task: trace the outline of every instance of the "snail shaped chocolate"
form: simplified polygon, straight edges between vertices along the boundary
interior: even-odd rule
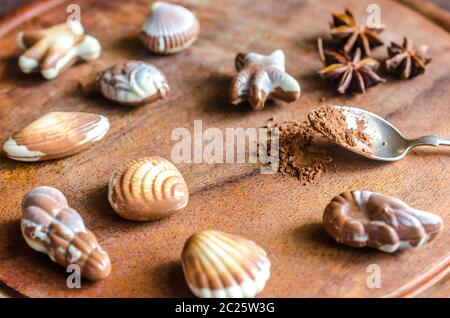
[[[65,196],[57,189],[44,186],[32,189],[24,198],[22,204],[23,217],[21,223],[21,230],[24,238],[29,246],[35,250],[46,254],[55,262],[65,267],[71,264],[75,264],[79,266],[81,270],[81,275],[93,281],[98,281],[107,278],[111,271],[111,264],[108,254],[100,247],[94,234],[87,230],[81,217],[76,211],[69,207]]]
[[[285,71],[285,56],[282,50],[277,50],[267,56],[254,53],[245,54],[240,53],[236,56],[235,65],[238,73],[234,78],[231,85],[230,94],[231,103],[235,105],[247,100],[255,110],[260,110],[264,108],[266,100],[271,99],[278,99],[290,103],[295,101],[301,96],[301,89],[299,83]]]
[[[325,231],[334,239],[340,243],[354,247],[362,247],[367,246],[389,253],[423,245],[435,238],[443,227],[442,219],[434,214],[412,208],[402,201],[393,197],[368,191],[354,191],[343,193],[332,199],[326,208],[323,217]]]
[[[86,149],[93,144],[103,139],[110,127],[108,119],[101,115],[77,112],[52,112],[43,116],[11,136],[5,143],[3,147],[4,153],[10,158],[18,161],[31,162],[48,160],[60,158],[75,154]]]
[[[150,14],[145,22],[142,30],[140,34],[140,38],[145,47],[150,51],[155,53],[164,54],[178,53],[192,45],[197,39],[199,32],[199,23],[195,15],[188,9],[179,5],[158,1],[152,5]]]
[[[182,253],[182,265],[185,278],[190,289],[197,297],[206,298],[251,298],[263,290],[266,283],[270,276],[270,268],[271,264],[265,251],[254,242],[238,236],[212,230],[206,230],[192,235],[185,244]]]
[[[159,99],[163,99],[170,89],[166,79],[159,69],[152,65],[141,61],[129,61],[117,64],[101,72],[93,78],[87,77],[85,81],[80,81],[80,89],[85,93],[90,93],[94,91],[99,91],[106,98],[114,102],[127,106],[138,106],[153,102]]]
[[[187,185],[183,177],[176,167],[167,160],[159,157],[146,157],[140,159],[134,160],[115,172],[110,178],[108,196],[109,201],[113,209],[121,216],[126,219],[137,221],[151,221],[160,219],[171,215],[185,208],[188,202],[189,195]]]
[[[101,46],[97,39],[91,36],[85,34],[82,24],[76,20],[71,20],[66,23],[60,24],[44,30],[32,30],[19,33],[17,39],[18,46],[25,51],[19,58],[19,66],[22,72],[27,74],[40,71],[43,77],[48,80],[55,79],[61,72],[69,67],[79,60],[90,61],[98,59],[101,53]]]

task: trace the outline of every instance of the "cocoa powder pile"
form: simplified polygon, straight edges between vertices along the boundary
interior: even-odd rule
[[[289,122],[271,125],[267,128],[279,128],[279,173],[297,178],[302,184],[306,184],[312,181],[326,170],[328,164],[332,162],[332,158],[322,149],[315,144],[315,135],[317,135],[309,123]]]
[[[309,121],[313,128],[335,143],[347,147],[354,148],[358,146],[357,141],[358,140],[368,147],[360,150],[366,152],[370,151],[366,148],[372,148],[370,136],[364,132],[366,123],[363,119],[357,121],[357,125],[356,129],[349,129],[347,125],[345,115],[333,106],[323,106],[307,114]]]

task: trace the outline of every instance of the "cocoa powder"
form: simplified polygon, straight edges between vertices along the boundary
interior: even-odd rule
[[[301,123],[297,122],[285,122],[281,124],[268,125],[268,128],[279,128],[279,173],[297,178],[302,184],[307,184],[326,171],[327,166],[333,159],[327,154],[325,150],[319,148],[315,143],[317,134],[308,122]]]
[[[314,129],[335,143],[342,146],[347,147],[355,148],[358,146],[357,142],[358,140],[370,149],[371,147],[371,139],[369,135],[365,133],[366,122],[362,119],[357,121],[357,127],[354,129],[348,128],[345,116],[342,112],[332,106],[323,106],[307,114],[311,125]],[[369,152],[367,148],[362,149],[362,151]]]

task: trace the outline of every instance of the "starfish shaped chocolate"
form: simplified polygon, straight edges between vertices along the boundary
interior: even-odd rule
[[[19,57],[19,68],[26,74],[40,71],[43,77],[49,80],[54,79],[64,70],[68,68],[78,60],[91,61],[99,58],[101,51],[101,47],[97,39],[91,36],[85,35],[83,27],[80,22],[76,20],[72,20],[67,23],[63,23],[44,30],[34,30],[22,32],[18,34],[17,40],[19,47],[26,51]]]
[[[349,53],[354,51],[359,47],[362,51],[363,56],[371,56],[371,49],[384,44],[380,34],[384,29],[385,25],[380,25],[376,27],[363,26],[358,24],[351,11],[347,9],[344,13],[334,13],[332,16],[332,22],[330,22],[330,32],[333,39],[341,45],[344,52]]]
[[[358,47],[352,59],[346,52],[337,52],[323,49],[322,40],[318,39],[319,54],[321,59],[325,66],[319,73],[322,78],[334,84],[338,92],[342,94],[351,93],[364,93],[367,88],[385,82],[385,79],[379,76],[376,72],[379,67],[379,62],[371,58],[367,58],[361,59],[361,52]]]
[[[405,37],[402,45],[397,44],[392,42],[388,49],[389,58],[385,62],[386,68],[389,72],[394,74],[403,79],[408,79],[425,72],[426,65],[432,60],[427,55],[428,46],[424,45],[416,50],[413,45],[413,41]]]
[[[259,110],[263,109],[267,99],[279,99],[285,102],[294,102],[300,97],[301,91],[299,83],[285,71],[285,56],[282,50],[277,50],[269,55],[262,55],[254,53],[245,54],[240,53],[236,56],[235,65],[238,73],[233,79],[230,92],[230,99],[233,104],[238,104],[246,100],[249,102],[254,109]]]

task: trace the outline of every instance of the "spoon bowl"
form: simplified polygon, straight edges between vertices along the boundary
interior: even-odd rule
[[[365,124],[364,131],[371,139],[371,145],[368,146],[358,141],[356,147],[343,146],[347,149],[371,159],[383,161],[397,161],[403,159],[413,147],[424,145],[433,146],[446,145],[450,145],[450,138],[446,138],[433,135],[424,136],[416,139],[406,139],[399,130],[386,120],[375,114],[358,108],[346,106],[333,106],[345,116],[348,129],[357,129],[359,121],[363,120]]]

